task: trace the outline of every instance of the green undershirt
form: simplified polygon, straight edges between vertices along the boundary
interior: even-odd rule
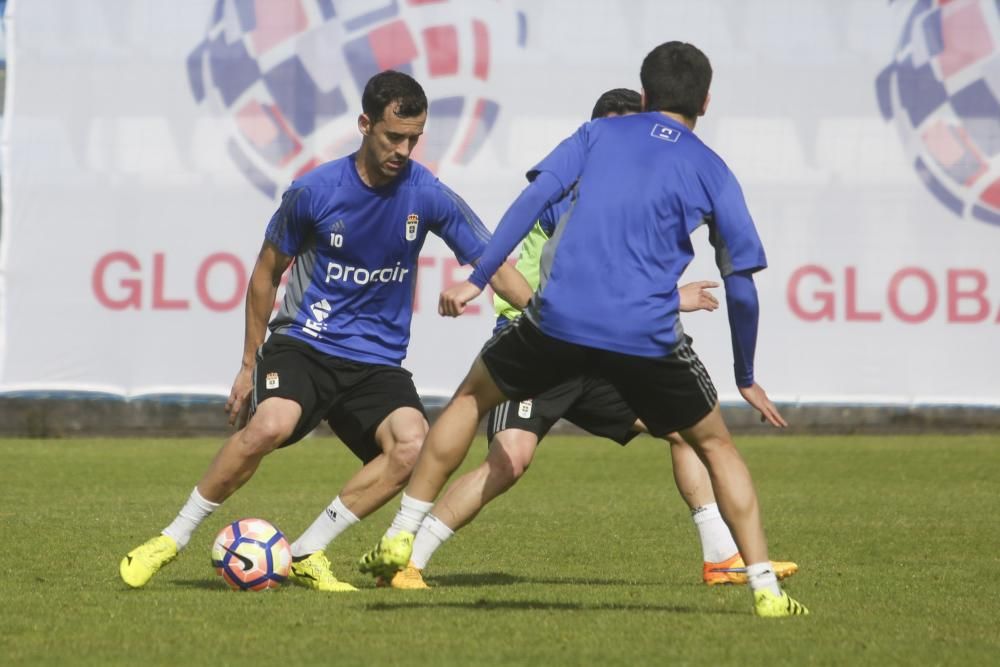
[[[540,282],[540,267],[541,255],[544,244],[549,238],[537,221],[531,231],[522,242],[519,256],[515,266],[531,287],[533,292],[537,290]],[[521,311],[497,295],[493,295],[494,307],[497,315],[513,320],[520,315]]]

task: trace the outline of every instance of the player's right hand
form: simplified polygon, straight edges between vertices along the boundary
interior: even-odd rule
[[[249,403],[248,399],[253,388],[252,368],[241,368],[235,379],[229,396],[225,405],[225,409],[228,414],[228,423],[238,429],[242,428],[247,422],[249,411]]]
[[[699,310],[713,311],[718,308],[719,304],[717,299],[708,289],[720,287],[718,282],[705,280],[688,283],[678,288],[679,296],[679,310],[682,312],[691,312]]]
[[[468,281],[463,281],[443,291],[440,296],[439,301],[439,315],[444,316],[455,317],[460,316],[464,312],[466,304],[476,298],[483,291]]]

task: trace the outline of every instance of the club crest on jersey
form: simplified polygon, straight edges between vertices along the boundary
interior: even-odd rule
[[[518,416],[523,419],[530,418],[532,413],[532,400],[528,399],[520,402],[518,408]]]
[[[419,217],[416,213],[412,213],[407,216],[406,225],[406,233],[405,238],[409,241],[414,241],[417,237],[417,230],[419,223]]]
[[[277,372],[271,372],[266,375],[265,382],[266,389],[275,389],[279,387],[279,376]]]
[[[666,126],[657,123],[652,129],[651,136],[666,141],[673,143],[676,143],[680,137],[681,133],[679,130]]]

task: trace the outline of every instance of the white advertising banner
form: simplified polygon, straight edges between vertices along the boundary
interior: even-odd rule
[[[649,49],[669,39],[693,42],[707,53],[715,70],[710,107],[696,130],[739,177],[768,253],[769,268],[756,276],[762,311],[756,358],[756,378],[779,402],[1000,405],[1000,6],[993,0],[791,1],[777,0],[186,0],[174,2],[20,0],[8,3],[0,282],[0,392],[96,391],[126,396],[153,394],[226,394],[241,357],[245,287],[268,220],[283,190],[298,173],[357,148],[361,90],[368,77],[386,67],[410,72],[425,86],[431,113],[417,158],[462,195],[491,227],[524,185],[523,172],[584,121],[601,91],[618,87],[639,88],[638,67]],[[492,328],[492,307],[485,297],[457,321],[436,316],[437,293],[467,275],[442,243],[433,238],[423,250],[408,367],[423,395],[450,395]],[[683,321],[725,399],[737,399],[725,310],[687,315]],[[686,280],[719,278],[707,237],[700,232]]]

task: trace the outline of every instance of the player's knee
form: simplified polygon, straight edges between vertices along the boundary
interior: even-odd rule
[[[427,430],[415,427],[397,435],[388,454],[390,460],[394,467],[411,470],[415,465],[424,441]]]
[[[530,466],[532,459],[531,455],[520,451],[516,451],[510,456],[509,463],[509,469],[512,479],[512,483],[515,482],[523,476]]]
[[[722,453],[735,448],[734,444],[730,438],[716,437],[707,437],[697,441],[693,441],[689,443],[692,448],[702,456],[711,456]]]
[[[262,455],[270,452],[277,448],[289,438],[294,428],[294,424],[290,424],[276,415],[255,415],[245,430],[242,442],[245,453],[249,455]]]
[[[689,447],[688,443],[676,432],[666,434],[663,438],[670,446],[675,447]]]
[[[497,479],[505,483],[508,487],[521,478],[528,469],[533,459],[535,444],[534,440],[505,437],[506,433],[497,436],[489,456],[490,471]]]

